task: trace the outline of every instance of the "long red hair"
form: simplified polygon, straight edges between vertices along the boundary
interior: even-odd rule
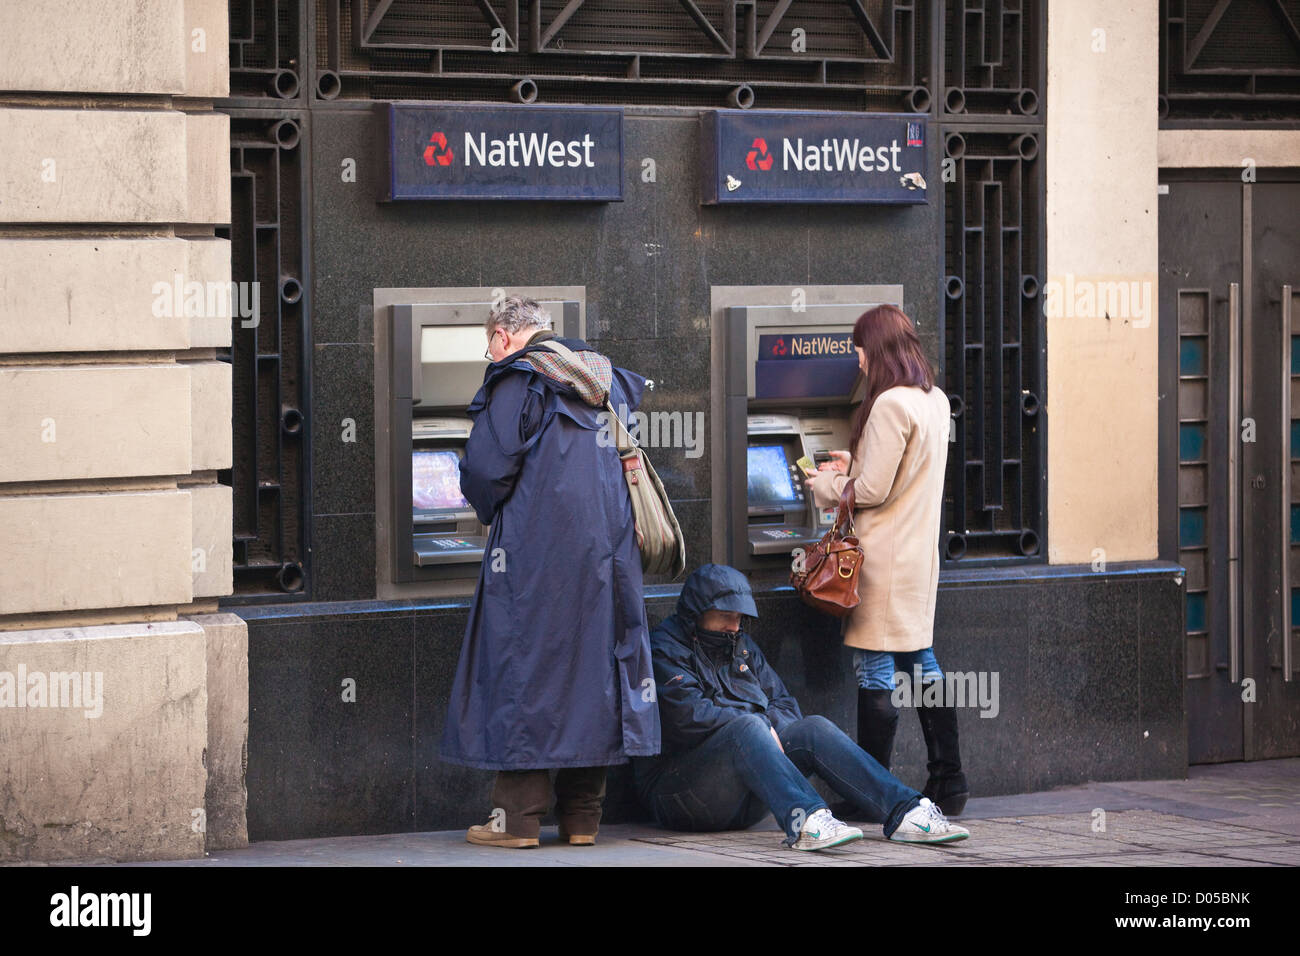
[[[867,364],[866,393],[853,418],[852,431],[855,448],[878,396],[887,389],[898,386],[917,386],[928,392],[934,386],[935,372],[925,355],[911,320],[899,307],[889,304],[882,304],[866,311],[857,319],[853,331],[853,343],[864,350]]]

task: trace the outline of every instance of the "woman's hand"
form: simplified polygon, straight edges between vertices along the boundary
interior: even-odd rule
[[[814,472],[804,472],[808,476],[805,481],[806,488],[812,489],[814,483],[823,472],[829,472],[835,474],[846,474],[849,470],[851,458],[849,451],[838,450],[829,452],[832,460],[821,463]]]
[[[839,473],[848,473],[851,460],[851,456],[849,452],[845,450],[836,450],[828,453],[832,456],[830,461],[821,463],[818,467],[819,471],[829,470]]]

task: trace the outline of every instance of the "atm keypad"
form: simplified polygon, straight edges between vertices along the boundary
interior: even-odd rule
[[[791,464],[789,468],[797,500],[804,501],[803,484],[806,476],[801,472],[797,465]]]
[[[427,545],[432,545],[445,550],[457,549],[469,546],[473,543],[463,538],[437,538],[421,542]]]

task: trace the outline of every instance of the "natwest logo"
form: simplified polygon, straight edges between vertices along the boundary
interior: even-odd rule
[[[525,132],[510,132],[505,138],[489,138],[486,133],[465,133],[466,166],[521,167],[595,167],[591,152],[596,143],[589,133],[571,140],[553,139],[549,133]]]
[[[447,140],[443,132],[437,131],[430,136],[430,144],[424,148],[423,158],[426,165],[431,166],[437,165],[444,166],[450,165],[454,159],[454,152],[449,148]]]
[[[854,353],[851,333],[835,335],[803,335],[792,338],[793,355],[804,357],[831,356],[846,356]]]
[[[845,171],[856,172],[889,171],[902,172],[898,159],[900,147],[896,138],[888,145],[864,145],[860,138],[824,138],[819,145],[814,141],[805,145],[804,139],[798,136],[793,142],[788,136],[782,139],[783,170],[810,171]]]
[[[760,353],[765,360],[787,359],[791,360],[808,359],[835,359],[848,358],[854,356],[854,347],[851,333],[785,333],[761,335],[759,341]]]
[[[750,170],[761,170],[766,171],[771,169],[774,159],[768,152],[766,141],[763,137],[755,138],[747,155],[746,164]]]

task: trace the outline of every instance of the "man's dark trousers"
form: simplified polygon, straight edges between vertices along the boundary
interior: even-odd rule
[[[551,770],[540,769],[520,771],[499,771],[496,776],[492,794],[493,807],[505,811],[505,831],[514,837],[535,838],[539,836],[541,819],[551,807],[552,797]],[[606,767],[587,768],[563,768],[555,771],[554,792],[556,820],[571,835],[597,835],[606,783]]]

